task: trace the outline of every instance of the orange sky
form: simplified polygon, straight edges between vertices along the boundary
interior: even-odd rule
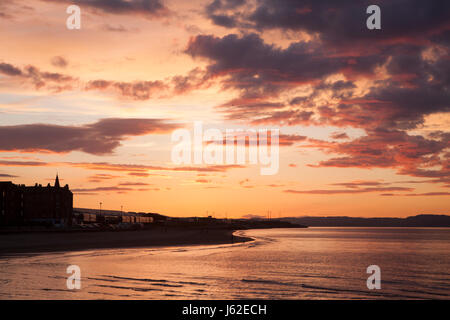
[[[328,13],[309,1],[303,1],[306,7],[290,8],[285,0],[271,12],[273,1],[213,0],[197,1],[167,0],[119,1],[123,6],[106,5],[101,1],[16,0],[0,6],[0,179],[25,184],[53,182],[57,171],[63,184],[68,183],[74,192],[74,207],[98,208],[100,201],[104,209],[157,212],[174,216],[193,216],[240,217],[247,214],[266,215],[269,209],[273,217],[310,215],[387,216],[403,217],[422,213],[448,214],[450,209],[449,82],[448,78],[450,51],[448,43],[442,40],[449,31],[448,20],[430,13],[433,26],[415,24],[413,28],[398,28],[386,18],[387,29],[375,36],[365,29],[358,33],[347,15],[354,11],[365,13],[363,6],[347,5],[333,13],[343,29],[339,32],[325,23]],[[171,161],[171,133],[179,127],[191,130],[195,121],[202,121],[206,128],[229,129],[280,129],[280,169],[276,175],[262,176],[259,165],[225,166],[192,165],[183,170]],[[71,2],[81,6],[81,30],[68,30],[66,8]],[[266,8],[268,16],[264,19],[255,14]]]

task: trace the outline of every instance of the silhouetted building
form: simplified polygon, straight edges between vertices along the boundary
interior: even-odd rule
[[[61,189],[58,176],[57,174],[54,187],[49,184],[45,187],[37,184],[35,186],[15,185],[10,181],[4,182],[0,182],[0,226],[44,225],[71,225],[73,213],[73,195],[67,184]]]

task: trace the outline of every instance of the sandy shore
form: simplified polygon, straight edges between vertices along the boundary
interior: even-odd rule
[[[0,234],[0,256],[13,253],[32,253],[66,251],[75,251],[91,249],[110,248],[123,248],[144,247],[167,246],[192,245],[224,244],[251,241],[251,238],[232,236],[234,230],[222,229],[207,230],[191,229],[169,228],[154,228],[154,229],[134,231],[73,232],[61,232]]]

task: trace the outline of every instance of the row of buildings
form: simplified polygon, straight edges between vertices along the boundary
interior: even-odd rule
[[[131,212],[126,212],[114,210],[102,210],[79,208],[73,208],[73,222],[78,225],[87,224],[109,224],[109,225],[125,223],[126,224],[137,224],[135,223],[144,224],[153,223],[154,219],[153,214],[140,212],[141,213]]]
[[[70,190],[67,184],[63,187],[60,186],[59,178],[57,174],[53,187],[49,184],[45,186],[37,184],[33,186],[17,185],[9,181],[0,181],[0,227],[33,226],[65,226],[89,224],[118,224],[122,223],[129,224],[146,224],[154,222],[154,217],[159,218],[157,214],[114,211],[109,210],[79,209],[73,209],[73,194]]]

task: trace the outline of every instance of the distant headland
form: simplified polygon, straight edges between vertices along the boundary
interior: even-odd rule
[[[375,218],[349,217],[345,216],[327,217],[314,217],[310,216],[296,217],[282,218],[279,220],[306,225],[312,227],[446,227],[450,227],[450,215],[421,214],[404,218]]]

